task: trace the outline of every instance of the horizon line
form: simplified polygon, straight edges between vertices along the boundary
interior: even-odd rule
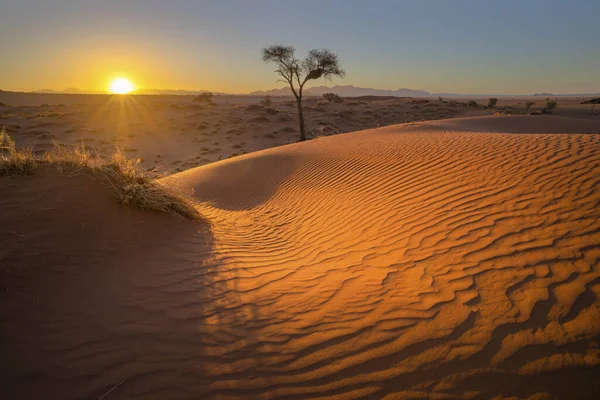
[[[350,85],[339,85],[331,86],[322,85],[318,86],[313,86],[306,89],[308,92],[312,88],[319,88],[352,87],[357,89],[391,92],[404,90],[409,91],[426,93],[426,95],[418,96],[396,96],[399,97],[419,97],[438,96],[442,95],[449,96],[499,96],[503,97],[518,96],[534,96],[538,97],[547,96],[595,96],[600,95],[600,91],[595,92],[565,93],[540,92],[534,93],[512,93],[508,94],[490,93],[463,93],[441,92],[431,92],[421,89],[400,88],[396,89],[383,89]],[[135,93],[140,91],[173,92],[191,92],[179,96],[190,96],[196,93],[210,92],[215,94],[215,96],[264,96],[269,94],[259,94],[255,92],[267,92],[277,90],[289,89],[286,85],[285,87],[258,90],[242,93],[236,93],[215,91],[203,89],[169,89],[147,88],[139,88],[129,93],[131,95],[176,95],[178,94],[156,93]],[[111,95],[115,94],[105,90],[81,89],[74,87],[70,87],[60,90],[47,88],[29,91],[15,90],[6,90],[0,89],[0,92],[6,92],[32,94],[93,95]],[[377,96],[394,96],[392,95],[380,94],[382,95],[367,95],[345,96],[348,97]],[[270,95],[278,97],[289,97],[286,95]],[[79,92],[77,93],[69,92],[70,90]]]

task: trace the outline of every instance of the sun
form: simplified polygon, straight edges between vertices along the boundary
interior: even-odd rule
[[[126,78],[121,77],[113,80],[110,85],[110,92],[116,94],[126,94],[131,92],[136,89],[135,88],[132,82],[130,81]]]

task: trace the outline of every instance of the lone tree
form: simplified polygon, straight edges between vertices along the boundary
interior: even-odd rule
[[[326,49],[316,50],[310,50],[307,56],[304,60],[300,60],[295,57],[295,48],[292,46],[274,45],[262,49],[262,57],[264,62],[274,62],[278,68],[274,71],[282,77],[278,81],[289,84],[290,88],[296,99],[298,109],[300,129],[300,141],[306,140],[306,135],[302,104],[303,88],[308,81],[323,78],[330,79],[335,76],[344,77],[346,72],[341,69],[337,55]]]

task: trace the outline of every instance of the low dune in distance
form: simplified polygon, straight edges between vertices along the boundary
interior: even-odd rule
[[[491,116],[403,124],[328,137],[264,150],[194,168],[164,178],[161,183],[194,192],[199,209],[212,225],[117,206],[103,186],[86,176],[64,176],[49,168],[29,177],[0,177],[0,258],[2,295],[0,305],[0,397],[14,399],[44,398],[251,399],[457,399],[461,398],[596,399],[600,397],[600,137],[600,120],[551,116]]]

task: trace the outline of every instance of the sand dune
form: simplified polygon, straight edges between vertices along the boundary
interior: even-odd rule
[[[340,135],[274,148],[199,167],[166,178],[166,183],[193,190],[214,230],[169,217],[121,209],[104,200],[88,205],[88,199],[105,197],[92,182],[80,182],[89,192],[75,191],[65,178],[2,178],[1,191],[0,238],[9,245],[0,254],[7,289],[0,313],[2,353],[8,355],[1,372],[3,398],[30,398],[41,390],[51,398],[98,398],[119,384],[108,398],[299,398],[351,399],[356,398],[598,398],[600,371],[600,122],[557,117],[514,116],[458,119],[407,124]],[[106,210],[101,219],[95,211]]]

